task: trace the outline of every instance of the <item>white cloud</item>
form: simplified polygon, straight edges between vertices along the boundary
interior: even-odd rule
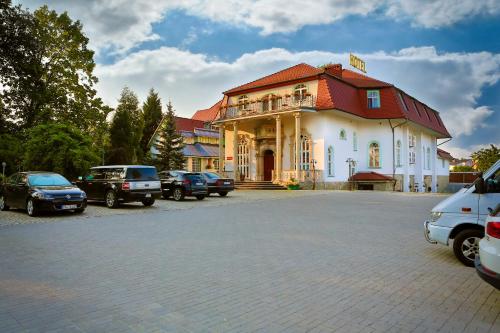
[[[168,11],[181,10],[191,15],[240,27],[251,27],[259,29],[262,35],[294,32],[307,25],[329,24],[353,15],[365,16],[370,14],[387,17],[397,20],[409,20],[415,25],[430,28],[448,26],[460,21],[482,15],[496,15],[500,13],[500,2],[496,0],[400,0],[318,0],[311,2],[300,0],[186,0],[182,1],[168,0],[110,0],[106,1],[94,0],[79,1],[53,0],[49,2],[45,0],[16,0],[33,9],[47,2],[51,8],[61,11],[67,10],[71,16],[83,22],[85,31],[90,38],[92,47],[99,51],[107,49],[123,53],[146,41],[161,38],[153,32],[153,24],[163,21]]]

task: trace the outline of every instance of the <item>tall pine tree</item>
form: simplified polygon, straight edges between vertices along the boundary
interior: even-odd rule
[[[181,169],[184,167],[185,159],[183,153],[184,144],[182,136],[176,131],[175,114],[171,101],[167,105],[167,112],[163,120],[160,131],[160,142],[157,147],[159,154],[156,161],[157,167],[161,170],[172,170]]]
[[[145,156],[147,156],[150,148],[149,143],[155,131],[161,122],[163,116],[162,109],[161,100],[158,95],[158,93],[151,89],[147,98],[143,105],[142,111],[144,126],[142,134],[141,144],[141,148]]]
[[[139,159],[142,155],[140,145],[140,140],[142,132],[142,118],[140,114],[138,97],[126,86],[122,91],[118,106],[110,128],[110,150],[108,154],[108,162],[114,164],[137,164]]]

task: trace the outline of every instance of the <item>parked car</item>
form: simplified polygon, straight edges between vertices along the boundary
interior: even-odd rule
[[[444,245],[448,245],[451,238],[453,241],[453,250],[455,255],[461,262],[467,266],[474,266],[475,258],[479,251],[479,242],[484,235],[484,227],[485,219],[489,213],[488,208],[493,208],[500,200],[500,160],[499,160],[471,185],[467,186],[438,204],[431,211],[431,216],[430,220],[424,222],[424,233],[426,240],[433,244],[439,243]]]
[[[222,197],[226,196],[229,192],[234,190],[234,179],[225,178],[218,174],[213,172],[203,172],[202,174],[207,182],[208,188],[208,196],[212,193],[217,193]]]
[[[202,201],[208,194],[208,190],[207,183],[201,173],[182,171],[163,171],[159,173],[161,181],[162,193],[163,197],[166,199],[172,196],[175,201],[182,201],[187,196],[193,196]]]
[[[0,210],[5,211],[11,208],[16,208],[25,209],[30,216],[36,216],[42,211],[58,211],[71,210],[77,213],[81,213],[85,210],[87,202],[86,193],[68,181],[66,178],[59,174],[50,172],[32,171],[30,172],[19,172],[10,176],[0,188]]]
[[[485,222],[485,227],[486,235],[479,243],[479,255],[475,261],[476,271],[481,278],[496,288],[500,290],[500,202],[493,211],[491,211]]]
[[[91,168],[86,176],[78,177],[77,186],[86,192],[89,200],[100,201],[105,201],[107,208],[116,208],[120,203],[129,202],[142,202],[144,206],[150,206],[154,204],[155,200],[160,198],[161,194],[161,183],[155,166],[135,165],[110,165],[108,166],[100,166]]]

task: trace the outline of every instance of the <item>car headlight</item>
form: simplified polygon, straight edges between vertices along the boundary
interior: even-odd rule
[[[86,198],[86,193],[82,191],[80,195],[80,198],[83,198],[81,199]]]
[[[32,195],[33,198],[42,199],[52,199],[53,197],[52,195],[44,193],[45,192],[34,192]]]
[[[431,222],[435,222],[442,216],[442,212],[431,212]]]

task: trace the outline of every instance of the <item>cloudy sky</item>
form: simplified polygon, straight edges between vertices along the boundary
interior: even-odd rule
[[[60,12],[65,11],[82,22],[96,55],[99,94],[110,106],[115,106],[121,90],[125,85],[133,89],[143,101],[150,87],[156,88],[165,103],[170,97],[179,115],[189,117],[198,109],[207,108],[216,102],[225,90],[300,62],[318,65],[330,62],[341,63],[348,68],[348,55],[351,51],[366,61],[369,75],[394,84],[439,111],[454,139],[443,147],[458,156],[465,156],[477,148],[492,143],[500,145],[500,21],[500,0],[318,0],[314,1],[282,0],[133,0],[19,0],[21,4],[32,10],[44,4]]]

